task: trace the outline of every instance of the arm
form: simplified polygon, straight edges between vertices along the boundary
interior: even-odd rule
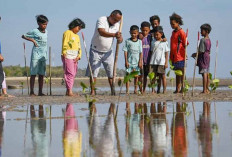
[[[4,60],[3,56],[0,54],[0,61],[3,62]]]
[[[105,28],[98,28],[98,31],[101,36],[106,37],[114,37],[119,41],[117,42],[122,43],[123,41],[123,39],[121,33],[122,32],[110,33],[106,31],[105,32]]]
[[[79,41],[78,44],[79,42],[78,48],[79,46],[79,53],[76,59],[76,61],[80,60],[82,55],[82,51],[80,41],[79,35],[78,37]]]
[[[29,41],[33,42],[34,46],[38,47],[37,43],[36,42],[33,38],[26,37],[25,35],[22,35],[22,38]]]
[[[62,48],[62,54],[61,55],[65,58],[66,57],[66,53],[69,48],[69,44],[70,34],[67,32],[66,31],[63,35]]]
[[[143,53],[141,51],[139,59],[139,68],[142,69],[143,67],[143,63],[142,65],[143,61]]]
[[[168,52],[165,52],[165,69],[168,68],[168,60],[169,56],[168,58]]]
[[[127,57],[127,51],[124,51],[125,64],[125,67],[128,68],[129,68],[129,65]]]

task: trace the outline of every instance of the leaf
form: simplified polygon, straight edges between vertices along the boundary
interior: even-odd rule
[[[173,76],[170,80],[172,82],[174,80]]]
[[[231,76],[232,75],[232,71],[230,71]]]
[[[152,88],[152,84],[149,83],[148,86],[150,88]]]
[[[154,72],[150,72],[148,75],[149,79],[152,80],[154,79],[155,75],[155,73]]]
[[[124,76],[124,78],[123,83],[126,84],[130,79],[129,75],[128,75]]]
[[[211,90],[215,91],[217,87],[213,87],[213,89]]]
[[[232,89],[232,85],[227,86],[231,89]]]
[[[120,79],[118,79],[118,86],[121,86],[122,84],[122,80]]]
[[[167,77],[171,76],[170,75],[171,70],[169,70],[167,74]]]
[[[213,83],[219,83],[221,81],[219,79],[215,79],[214,78]]]
[[[87,85],[82,82],[80,82],[81,88],[82,86],[82,90],[85,94],[85,89],[88,88]]]
[[[139,86],[142,84],[139,80],[138,83]]]
[[[209,77],[211,81],[212,79],[212,73],[209,73]]]
[[[174,66],[170,65],[170,69],[173,70],[174,70]]]
[[[151,87],[154,88],[159,84],[156,83],[154,84],[152,84]]]
[[[170,66],[172,66],[172,62],[170,58],[169,61]]]
[[[182,76],[183,74],[181,70],[176,70],[174,71],[177,76]]]
[[[132,71],[129,75],[130,80],[131,79],[138,75],[139,75],[139,71]]]

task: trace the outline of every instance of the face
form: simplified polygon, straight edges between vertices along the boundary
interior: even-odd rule
[[[154,36],[157,41],[163,38],[162,37],[163,34],[159,32],[155,32],[154,35]]]
[[[150,28],[148,27],[142,27],[141,29],[143,36],[147,36],[149,34],[150,30]]]
[[[80,25],[79,27],[78,25],[77,27],[75,27],[72,29],[73,33],[77,34],[81,29]]]
[[[121,15],[119,14],[111,14],[108,19],[109,23],[112,25],[113,25],[121,20]]]
[[[47,26],[48,22],[44,22],[46,23],[38,23],[39,27],[41,30],[45,30]]]
[[[205,37],[207,33],[206,30],[202,29],[201,30],[201,35]]]
[[[173,29],[177,29],[179,26],[179,22],[178,24],[175,20],[171,20],[170,23],[170,24],[172,28]]]
[[[132,40],[133,39],[137,39],[137,37],[139,33],[139,31],[137,30],[133,30],[131,31],[130,32]]]
[[[159,21],[157,20],[153,20],[151,24],[154,29],[155,27],[160,25]]]

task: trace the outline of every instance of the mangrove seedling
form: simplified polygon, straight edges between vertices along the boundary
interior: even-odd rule
[[[49,78],[45,76],[45,80],[44,78],[45,84],[47,84],[47,94],[48,96],[48,91],[49,81],[50,79]]]
[[[232,89],[232,85],[227,86],[231,89]],[[232,71],[230,71],[231,76],[232,75]]]
[[[212,75],[213,74],[209,73],[209,77],[211,82],[210,84],[211,92],[215,92],[219,85],[220,80],[218,79],[214,79],[213,80]]]

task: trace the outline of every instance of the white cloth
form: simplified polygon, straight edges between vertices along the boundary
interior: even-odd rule
[[[99,52],[109,52],[112,48],[113,41],[113,37],[104,37],[100,35],[98,29],[100,28],[104,28],[106,32],[113,33],[115,33],[119,31],[119,22],[111,26],[110,26],[106,16],[102,16],[104,17],[100,17],[97,21],[95,30],[91,43],[91,48]]]
[[[76,59],[79,53],[78,50],[67,50],[66,54],[66,58],[69,59]]]
[[[153,39],[152,43],[153,47],[152,45],[153,50],[152,48],[152,53],[150,61],[150,65],[165,65],[165,53],[170,51],[169,47],[168,46],[168,42],[154,41]]]

